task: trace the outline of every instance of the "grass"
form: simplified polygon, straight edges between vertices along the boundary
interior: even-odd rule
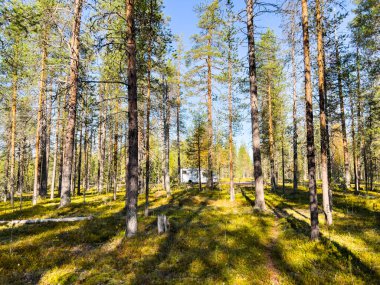
[[[72,206],[58,210],[59,199],[41,201],[38,206],[32,208],[30,200],[25,201],[22,210],[11,211],[8,204],[0,204],[0,220],[39,218],[66,216],[94,215],[94,220],[71,223],[24,225],[12,228],[0,226],[0,284],[312,284],[379,284],[379,210],[372,205],[379,202],[379,194],[371,193],[372,199],[336,192],[335,199],[334,226],[328,228],[321,222],[322,239],[318,242],[310,242],[307,221],[307,192],[302,188],[297,195],[292,195],[287,191],[283,194],[267,193],[266,197],[270,211],[262,214],[253,211],[254,193],[247,187],[238,192],[236,202],[230,202],[226,189],[214,191],[205,190],[200,193],[195,189],[174,189],[172,198],[168,199],[163,191],[157,190],[151,194],[151,216],[143,218],[143,208],[139,208],[139,235],[131,239],[124,239],[125,214],[124,209],[124,193],[120,192],[117,201],[112,201],[111,195],[88,194],[84,205],[82,197],[74,197]],[[170,220],[170,231],[162,235],[157,235],[156,218],[157,214],[166,214]],[[141,194],[141,205],[144,198]]]

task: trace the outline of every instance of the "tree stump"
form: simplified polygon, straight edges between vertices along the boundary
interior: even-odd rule
[[[168,218],[167,219],[166,215],[158,215],[157,222],[158,234],[160,234],[164,233],[168,231],[170,226]]]

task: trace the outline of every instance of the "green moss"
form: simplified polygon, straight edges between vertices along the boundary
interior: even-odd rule
[[[309,242],[307,220],[308,210],[306,189],[302,189],[297,195],[283,194],[266,193],[269,206],[285,210],[293,216],[286,218],[277,218],[271,211],[261,214],[253,211],[251,204],[255,194],[249,189],[245,189],[245,197],[239,192],[235,202],[230,202],[225,188],[215,191],[205,190],[200,193],[195,189],[175,189],[171,199],[167,199],[165,193],[159,189],[151,193],[151,216],[144,218],[143,207],[139,208],[139,235],[131,239],[124,239],[125,214],[124,209],[124,193],[120,192],[117,201],[112,201],[112,195],[99,195],[88,193],[85,205],[82,197],[74,197],[71,206],[58,210],[59,199],[42,201],[35,207],[31,206],[30,197],[26,197],[22,210],[11,211],[8,204],[0,204],[0,219],[19,219],[66,216],[94,215],[94,220],[72,223],[25,225],[12,228],[1,226],[0,231],[0,284],[215,284],[308,284],[312,283],[349,284],[370,284],[378,280],[379,236],[376,213],[372,209],[371,203],[378,200],[336,193],[334,220],[335,226],[328,228],[322,224],[321,228],[325,239],[320,242]],[[156,214],[165,213],[170,219],[170,231],[162,236],[156,233]],[[145,197],[140,196],[140,205]]]

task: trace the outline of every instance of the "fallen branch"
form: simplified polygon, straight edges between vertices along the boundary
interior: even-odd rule
[[[13,225],[34,224],[42,223],[57,222],[74,222],[88,220],[92,220],[93,218],[93,216],[91,215],[87,217],[77,217],[57,218],[38,219],[28,220],[16,220],[8,221],[0,220],[0,225],[4,224],[7,225]]]

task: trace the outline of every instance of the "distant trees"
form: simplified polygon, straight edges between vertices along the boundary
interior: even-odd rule
[[[198,188],[200,192],[202,189],[201,181],[202,173],[202,167],[206,166],[207,160],[208,142],[208,138],[206,130],[206,123],[203,115],[196,113],[193,120],[193,128],[191,134],[188,138],[186,142],[186,150],[185,150],[189,165],[196,168],[198,172]]]
[[[214,71],[215,67],[220,66],[220,59],[222,55],[220,51],[221,44],[221,31],[222,19],[220,13],[220,5],[219,0],[214,0],[208,4],[203,4],[197,7],[197,12],[199,15],[199,20],[198,25],[202,32],[193,36],[194,45],[192,49],[188,52],[189,56],[189,60],[194,62],[195,64],[189,72],[188,77],[198,76],[192,80],[196,81],[191,84],[200,88],[201,94],[205,93],[207,104],[207,117],[208,125],[207,129],[208,137],[208,187],[213,188],[214,155],[213,142],[214,138],[213,129],[213,99],[215,95],[215,91],[213,89]]]
[[[285,119],[284,115],[285,105],[285,100],[282,99],[284,87],[284,80],[282,68],[283,64],[279,58],[278,45],[274,32],[268,29],[261,37],[261,38],[257,45],[257,59],[258,63],[257,68],[257,75],[258,89],[262,95],[262,112],[261,110],[262,120],[263,138],[268,145],[267,149],[269,154],[270,172],[271,190],[276,192],[277,184],[276,169],[275,165],[276,147],[278,143],[282,138],[283,127],[282,123]]]

